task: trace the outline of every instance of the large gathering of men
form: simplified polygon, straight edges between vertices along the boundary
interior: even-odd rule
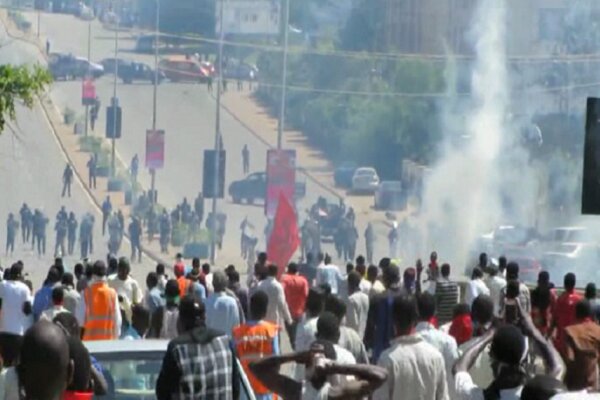
[[[410,400],[479,399],[544,399],[599,398],[600,334],[600,303],[594,282],[579,293],[575,273],[566,273],[558,291],[546,271],[540,272],[536,288],[531,289],[519,280],[519,265],[501,256],[495,265],[482,253],[468,283],[454,281],[449,263],[440,263],[435,251],[426,266],[421,260],[403,270],[387,257],[370,266],[363,255],[346,264],[344,274],[326,253],[306,258],[315,261],[290,262],[284,271],[269,261],[268,253],[260,253],[245,288],[234,265],[219,269],[196,258],[189,263],[178,253],[172,265],[159,264],[146,277],[145,287],[132,278],[130,259],[123,257],[76,264],[71,271],[59,256],[54,260],[41,287],[35,290],[26,278],[26,266],[19,260],[4,270],[0,288],[0,351],[3,369],[0,375],[0,398],[9,400],[90,398],[95,395],[110,395],[110,374],[86,349],[85,342],[104,340],[170,340],[154,383],[156,399],[237,399],[241,397],[240,375],[245,375],[256,399],[406,399]],[[282,351],[289,344],[293,353]]]

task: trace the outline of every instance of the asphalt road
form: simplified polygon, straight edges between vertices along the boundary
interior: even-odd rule
[[[216,104],[204,85],[164,82],[158,88],[157,128],[166,130],[165,168],[157,172],[156,186],[159,194],[159,202],[169,208],[173,207],[185,197],[191,202],[201,189],[203,150],[213,148],[214,140]],[[152,126],[152,85],[146,81],[127,85],[118,81],[117,95],[123,110],[123,137],[117,141],[117,154],[127,165],[134,155],[138,154],[143,165],[145,147],[145,131]],[[265,170],[267,147],[227,113],[221,112],[221,118],[224,146],[227,152],[226,175],[226,185],[235,180],[243,178],[241,158],[241,150],[246,143],[251,152],[251,172]],[[69,15],[42,13],[41,18],[41,36],[49,39],[52,52],[64,52],[87,56],[88,23]],[[229,198],[219,201],[219,210],[226,213],[228,218],[223,252],[218,257],[218,264],[234,262],[240,265],[242,261],[239,255],[239,225],[246,216],[256,227],[260,240],[257,248],[262,249],[266,247],[263,233],[266,222],[262,205],[234,205]],[[80,99],[82,83],[76,82],[54,82],[51,94],[53,101],[63,111],[67,106],[83,116],[84,112]],[[104,30],[98,21],[92,21],[91,60],[98,62],[104,58],[114,57],[115,36],[113,31]],[[108,75],[96,80],[96,87],[103,106],[94,134],[100,135],[104,132],[105,108],[113,94],[113,75]],[[153,56],[136,54],[131,51],[135,43],[131,33],[120,32],[118,57],[138,60],[153,65]],[[307,181],[307,196],[296,204],[302,221],[306,210],[322,195],[333,199],[329,192],[311,181]],[[378,257],[388,254],[384,231],[375,252]],[[145,188],[150,188],[150,175],[141,167],[140,180]],[[359,225],[360,239],[359,249],[365,248],[362,236],[364,225]],[[36,18],[34,12],[25,13],[36,28]],[[333,254],[333,245],[327,244],[324,249]]]
[[[96,218],[94,237],[95,243],[93,258],[104,258],[107,252],[106,241],[101,235],[101,216],[78,181],[72,187],[72,197],[61,198],[62,185],[61,179],[66,160],[39,105],[30,110],[20,105],[17,108],[17,124],[11,124],[13,129],[5,129],[0,138],[0,180],[3,184],[0,199],[0,213],[3,223],[0,233],[0,242],[2,246],[0,254],[0,265],[7,266],[19,259],[24,261],[26,269],[36,288],[40,286],[53,260],[55,237],[53,229],[56,214],[63,204],[68,211],[74,211],[78,218],[86,212],[93,212]],[[23,244],[19,234],[13,255],[5,255],[6,231],[5,219],[10,211],[17,215],[20,207],[24,201],[32,208],[40,208],[50,220],[47,231],[47,241],[46,256],[38,257],[29,244]],[[4,30],[0,27],[0,63],[27,64],[39,61],[39,55],[33,47],[8,38]],[[141,283],[145,282],[145,274],[155,264],[148,259],[144,259],[142,264],[133,266],[133,274]],[[71,268],[80,257],[76,247],[75,255],[65,257],[66,266]],[[130,249],[125,241],[121,252],[128,256]]]

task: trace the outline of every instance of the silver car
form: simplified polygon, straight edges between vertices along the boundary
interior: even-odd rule
[[[91,355],[101,364],[109,388],[107,396],[98,396],[104,399],[135,400],[151,400],[156,399],[155,390],[156,382],[161,369],[163,358],[168,345],[168,340],[110,340],[106,341],[89,341],[83,342]],[[240,374],[240,399],[252,400],[256,399],[249,382],[243,371],[241,364],[237,361]]]
[[[352,178],[352,191],[358,193],[369,193],[373,194],[377,189],[379,185],[380,180],[374,168],[368,167],[363,167],[356,169]]]

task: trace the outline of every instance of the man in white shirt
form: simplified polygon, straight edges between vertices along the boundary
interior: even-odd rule
[[[369,308],[369,296],[360,290],[361,276],[356,272],[352,272],[348,274],[347,282],[349,295],[346,301],[347,306],[346,317],[346,326],[355,330],[358,334],[363,339],[365,331]]]
[[[506,287],[507,281],[499,274],[498,269],[495,265],[490,265],[488,268],[488,278],[484,281],[490,292],[489,294],[493,302],[494,306],[494,313],[496,316],[500,316],[500,297],[502,290]]]
[[[339,270],[338,266],[331,264],[331,258],[329,255],[325,255],[324,260],[317,266],[316,281],[316,285],[319,286],[324,284],[328,285],[331,289],[331,294],[339,294],[339,284],[343,279],[343,277]]]
[[[126,298],[131,305],[136,304],[140,304],[143,300],[143,294],[137,281],[130,276],[130,263],[125,257],[121,257],[118,262],[118,267],[117,274],[109,277],[108,282],[109,286],[115,290],[119,296]]]
[[[474,299],[481,295],[490,295],[490,291],[486,284],[484,283],[483,278],[483,271],[479,267],[475,267],[472,273],[471,280],[467,284],[467,289],[465,295],[465,303],[471,306]]]
[[[384,292],[385,291],[385,287],[382,282],[378,279],[379,275],[379,267],[374,265],[370,265],[367,269],[367,277],[366,281],[369,283],[368,288],[368,292],[366,293],[370,298]]]
[[[408,295],[401,295],[394,300],[392,313],[396,330],[398,336],[391,342],[391,347],[383,352],[378,360],[378,365],[388,370],[388,380],[374,393],[373,400],[420,400],[424,399],[433,400],[449,400],[447,385],[444,359],[439,351],[424,340],[420,335],[413,333],[417,323],[418,316],[416,300],[414,296]]]
[[[20,350],[23,334],[33,324],[32,307],[33,300],[30,288],[23,281],[23,264],[19,262],[12,265],[9,274],[8,280],[0,282],[0,352],[5,367],[11,366],[15,362]]]
[[[267,294],[269,300],[266,317],[264,319],[283,327],[286,323],[291,324],[292,320],[290,312],[286,302],[285,295],[282,285],[277,281],[278,267],[272,264],[268,266],[268,277],[257,284],[253,291],[262,290]]]
[[[53,306],[43,311],[40,317],[40,320],[44,319],[50,322],[52,322],[54,318],[57,315],[64,312],[70,312],[64,306],[64,290],[62,286],[58,286],[53,288],[51,296]]]
[[[452,372],[452,368],[459,355],[456,340],[448,334],[436,328],[432,323],[435,316],[435,298],[430,294],[425,292],[418,296],[417,302],[419,315],[419,321],[416,327],[416,331],[425,341],[433,346],[441,353],[444,359],[446,370],[446,375],[448,386],[448,391],[450,399],[454,399],[454,381]]]
[[[212,293],[213,293],[214,289],[213,284],[213,273],[211,273],[211,268],[210,264],[206,263],[204,263],[201,267],[204,278],[206,289],[206,294],[207,296]]]

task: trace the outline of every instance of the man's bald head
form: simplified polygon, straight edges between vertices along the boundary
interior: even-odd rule
[[[19,381],[23,386],[26,399],[47,400],[59,399],[62,393],[66,388],[72,374],[72,366],[69,355],[69,348],[65,333],[59,326],[47,321],[39,321],[30,328],[24,335],[18,368]]]

